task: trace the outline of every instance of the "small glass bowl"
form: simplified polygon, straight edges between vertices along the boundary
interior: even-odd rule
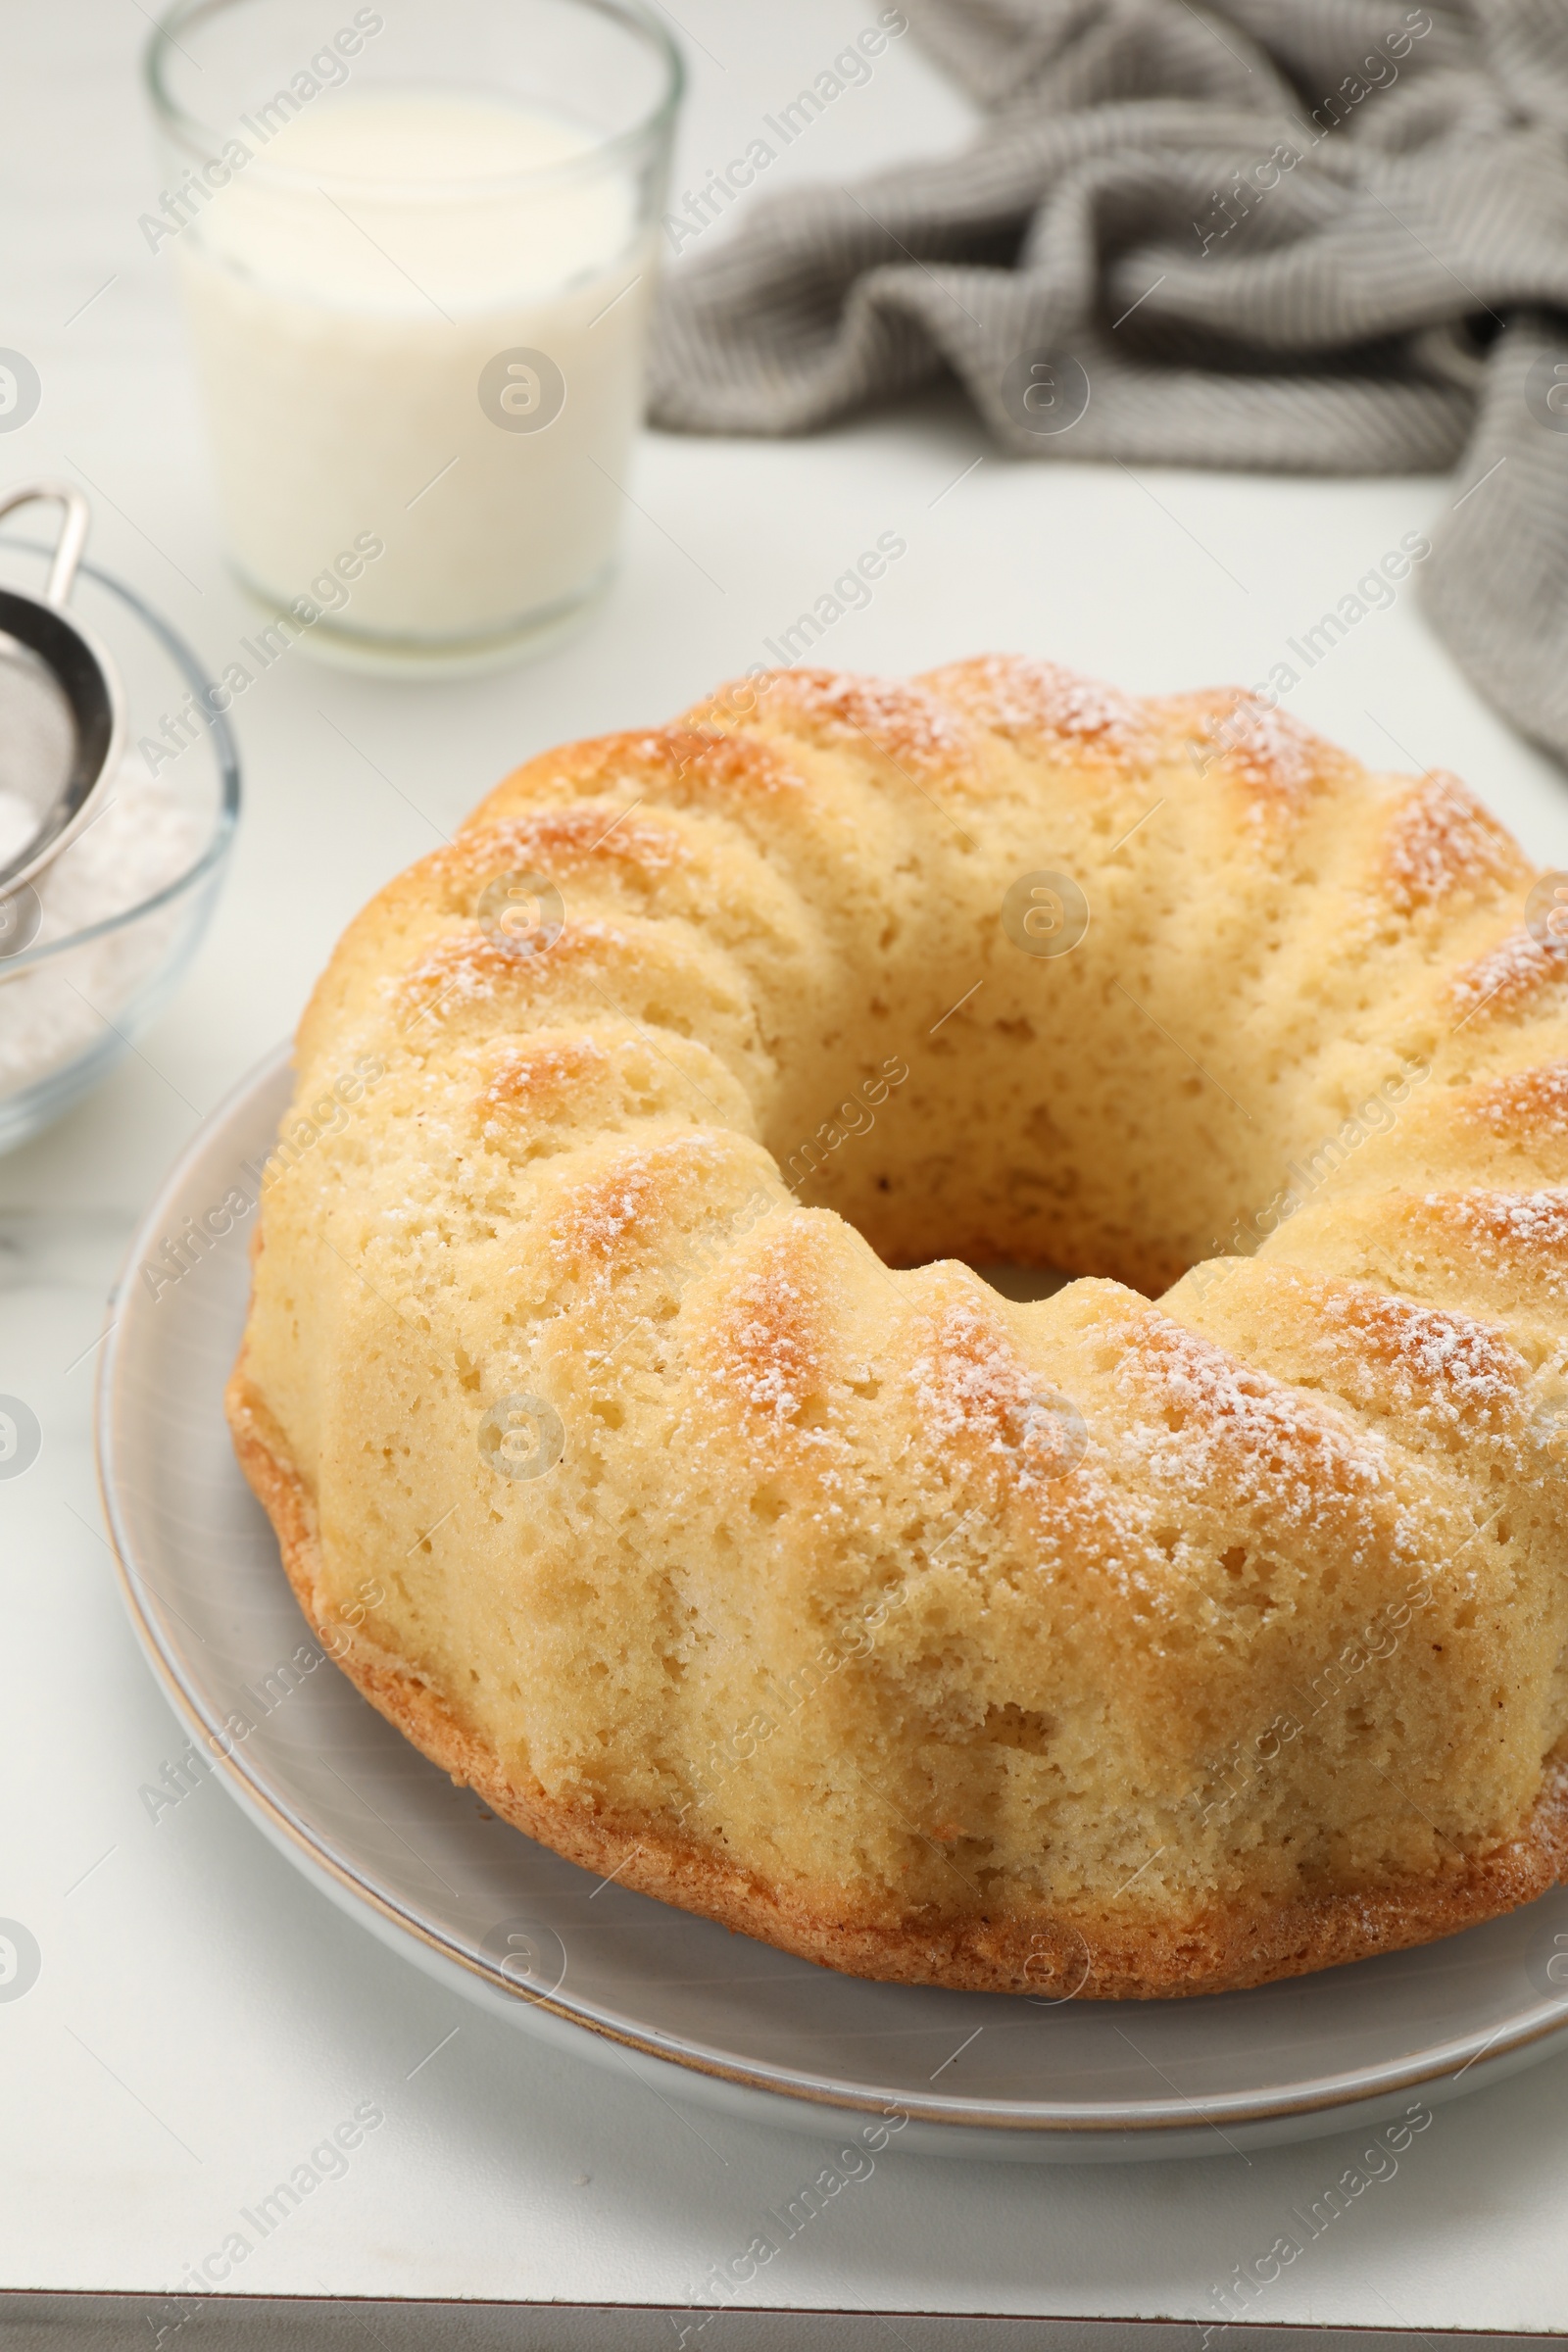
[[[240,809],[240,772],[231,729],[211,701],[212,683],[188,646],[136,593],[99,568],[81,564],[71,607],[106,648],[120,670],[126,710],[126,783],[157,767],[147,817],[164,827],[177,868],[117,911],[61,932],[48,872],[37,883],[44,911],[31,943],[8,955],[0,943],[0,1153],[16,1148],[61,1116],[98,1083],[171,997],[195,952],[215,904]],[[0,538],[0,583],[39,596],[50,550],[28,539]],[[174,751],[152,762],[135,748],[149,738]]]

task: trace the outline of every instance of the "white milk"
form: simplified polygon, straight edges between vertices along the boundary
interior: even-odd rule
[[[329,631],[461,644],[542,622],[585,598],[608,570],[618,529],[628,444],[640,409],[642,345],[654,254],[630,179],[591,161],[592,134],[511,105],[417,88],[352,95],[288,122],[204,209],[178,244],[230,548],[247,581],[282,606],[303,595],[331,610],[308,639]],[[503,428],[547,414],[563,386],[526,362],[497,356],[542,352],[564,378],[564,405],[541,429]],[[510,176],[551,171],[543,187]]]

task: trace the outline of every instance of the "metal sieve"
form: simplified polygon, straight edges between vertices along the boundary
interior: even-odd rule
[[[65,513],[41,600],[0,587],[0,810],[9,820],[0,841],[0,932],[17,920],[16,897],[83,830],[100,808],[118,760],[123,730],[122,701],[117,674],[107,654],[66,609],[90,527],[89,504],[75,488],[42,481],[0,493],[0,518],[30,501],[58,501]],[[19,814],[24,829],[17,840]]]

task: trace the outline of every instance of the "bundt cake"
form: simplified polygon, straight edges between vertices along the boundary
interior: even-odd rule
[[[842,1971],[1054,1998],[1162,1995],[1239,1987],[1436,1937],[1540,1894],[1567,1858],[1568,960],[1546,879],[1452,775],[1380,776],[1247,694],[1139,699],[1030,660],[977,659],[901,684],[800,670],[748,677],[664,729],[576,744],[531,760],[349,926],[300,1026],[297,1098],[265,1184],[248,1330],[228,1396],[233,1436],[308,1619],[362,1691],[425,1753],[522,1831],[595,1872]],[[1004,1261],[1079,1276],[1049,1298],[1012,1303],[973,1268]]]

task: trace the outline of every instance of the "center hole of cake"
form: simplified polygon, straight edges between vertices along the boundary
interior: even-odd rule
[[[1030,1302],[1051,1298],[1075,1278],[1071,1274],[1056,1269],[1025,1266],[1004,1263],[977,1263],[972,1270],[1004,1297],[1016,1302]]]

